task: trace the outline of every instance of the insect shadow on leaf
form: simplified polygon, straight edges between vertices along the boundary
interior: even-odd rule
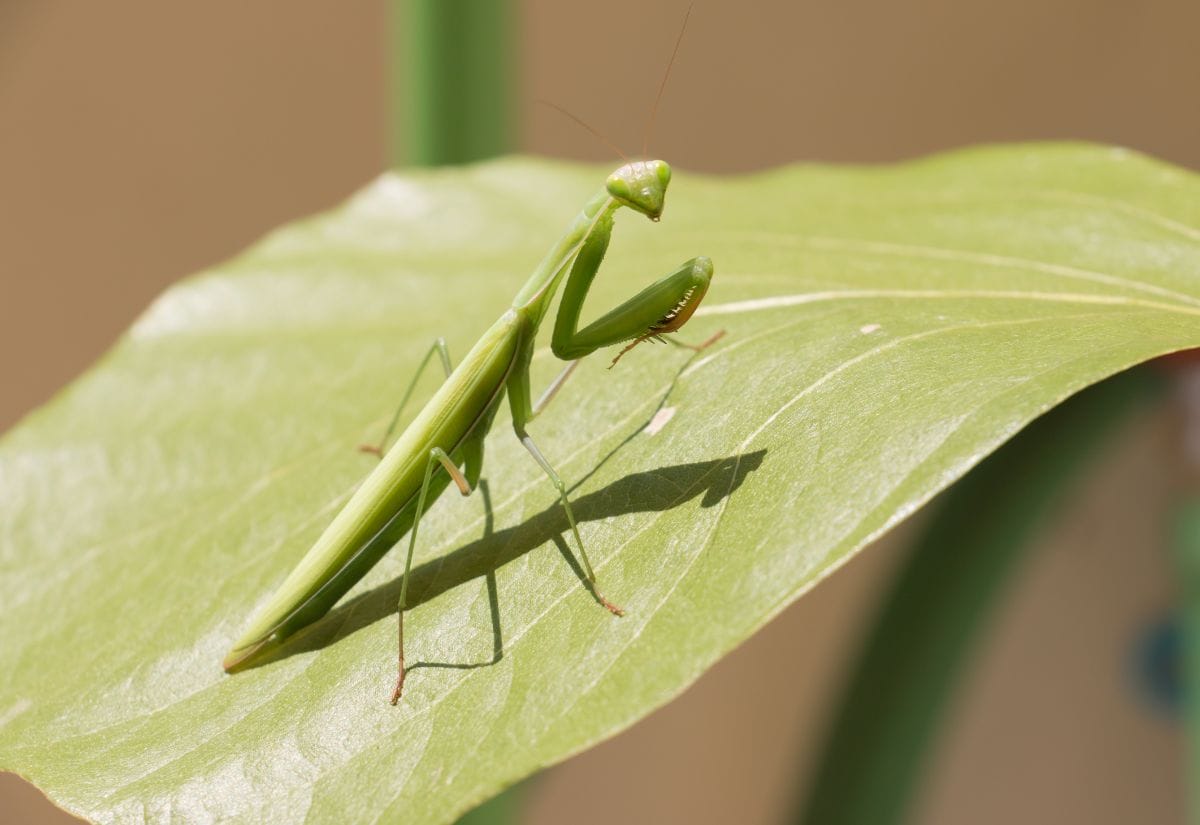
[[[487,586],[493,634],[493,652],[490,660],[464,663],[414,662],[409,669],[437,667],[469,669],[495,664],[504,656],[495,570],[548,542],[554,542],[578,578],[586,584],[586,576],[563,536],[569,528],[557,500],[519,525],[493,532],[490,496],[485,499],[485,534],[478,539],[413,569],[409,589],[411,607],[418,606],[466,582],[484,576]],[[762,462],[767,450],[757,450],[750,453],[632,473],[576,500],[575,510],[577,522],[597,521],[642,512],[666,512],[702,495],[701,507],[712,507],[733,493]],[[275,661],[297,654],[322,649],[374,623],[393,617],[402,579],[398,577],[339,606],[309,628],[286,641],[268,661]]]

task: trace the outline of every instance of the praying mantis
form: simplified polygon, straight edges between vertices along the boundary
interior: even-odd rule
[[[363,448],[381,460],[237,640],[222,664],[228,673],[255,664],[285,640],[324,616],[407,532],[409,540],[398,605],[398,676],[390,701],[395,706],[402,695],[406,673],[404,654],[404,613],[419,525],[427,506],[453,482],[464,497],[472,493],[481,479],[485,439],[504,396],[508,396],[515,435],[557,489],[589,588],[598,602],[618,617],[625,612],[602,595],[578,530],[565,485],[526,429],[556,395],[582,358],[598,349],[624,343],[610,368],[635,346],[647,340],[666,340],[699,352],[724,335],[722,330],[697,346],[664,338],[686,324],[701,302],[714,275],[710,259],[697,256],[580,330],[579,315],[611,240],[615,212],[625,206],[657,223],[662,214],[672,169],[664,160],[624,160],[568,227],[562,238],[551,248],[500,318],[482,335],[457,368],[453,368],[445,340],[439,338],[423,357],[379,445]],[[568,364],[533,404],[529,372],[536,336],[565,275],[566,281],[552,334],[551,351]],[[389,449],[384,450],[419,379],[436,351],[446,373],[446,380]],[[643,150],[691,12],[688,8],[648,121]],[[565,110],[550,104],[598,136],[604,138]]]
[[[378,464],[234,644],[223,665],[230,672],[253,664],[284,640],[322,617],[407,531],[409,540],[398,606],[398,676],[390,702],[398,703],[405,683],[403,623],[413,556],[422,513],[453,482],[465,497],[474,490],[482,475],[485,437],[504,396],[508,396],[514,433],[557,489],[588,584],[595,598],[615,616],[624,612],[600,593],[563,482],[526,429],[550,401],[582,358],[603,347],[626,343],[613,364],[640,342],[660,339],[684,325],[702,301],[714,273],[709,258],[697,256],[580,330],[580,312],[611,240],[614,214],[624,206],[658,222],[672,172],[665,160],[628,161],[609,175],[603,188],[591,198],[514,298],[511,305],[483,335],[454,370],[444,340],[440,339],[427,351],[380,445],[366,449],[381,456]],[[536,334],[565,275],[566,279],[550,344],[555,357],[569,362],[536,403],[532,402],[530,372]],[[417,381],[436,351],[448,377],[390,448],[384,448]],[[720,332],[706,341],[690,348],[702,349],[720,337]]]

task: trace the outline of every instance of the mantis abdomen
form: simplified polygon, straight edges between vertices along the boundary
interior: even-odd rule
[[[249,665],[274,637],[281,640],[324,615],[411,527],[430,452],[439,447],[458,465],[464,462],[467,442],[479,442],[480,447],[504,392],[505,382],[517,352],[521,318],[510,310],[494,323],[404,431],[399,438],[248,627],[224,661],[226,671]],[[452,479],[448,473],[436,473],[426,494],[434,501]],[[478,478],[480,462],[468,461],[467,477],[472,487]],[[473,417],[449,415],[452,410],[478,410]]]

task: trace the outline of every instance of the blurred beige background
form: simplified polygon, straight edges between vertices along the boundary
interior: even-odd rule
[[[334,204],[385,168],[383,4],[240,3],[224,0],[197,5],[121,0],[99,4],[0,0],[0,430],[6,429],[94,361],[158,292],[175,280],[233,254],[276,225]],[[1200,4],[1193,0],[1091,0],[768,2],[698,0],[655,130],[651,149],[680,168],[737,172],[797,160],[884,161],[982,141],[1073,138],[1119,143],[1200,169]],[[921,823],[1183,823],[1179,735],[1174,723],[1146,709],[1129,685],[1128,661],[1137,635],[1171,606],[1163,523],[1176,480],[1176,426],[1165,412],[1125,432],[1034,552],[964,688],[913,821]],[[868,619],[864,612],[904,550],[898,536],[870,550],[723,662],[679,700],[628,732],[539,778],[528,795],[530,822],[777,823],[810,767],[848,646]],[[520,11],[520,150],[594,160],[610,159],[610,151],[572,123],[532,102],[541,97],[564,105],[634,151],[686,3],[524,1]],[[34,791],[7,776],[0,779],[0,823],[64,821]]]

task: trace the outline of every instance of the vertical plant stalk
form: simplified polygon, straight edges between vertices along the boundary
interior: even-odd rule
[[[1185,778],[1186,782],[1188,822],[1200,822],[1200,700],[1200,618],[1200,499],[1193,499],[1182,505],[1176,517],[1175,532],[1175,549],[1177,576],[1180,587],[1183,646],[1182,681],[1184,688],[1184,719],[1187,747]]]
[[[1086,390],[1040,417],[944,493],[926,533],[919,539],[884,604],[847,686],[807,799],[797,806],[796,822],[805,825],[888,825],[905,821],[945,710],[1006,582],[1038,528],[1060,503],[1064,490],[1119,422],[1160,394],[1163,383],[1151,370],[1133,369]]]
[[[435,165],[464,163],[505,153],[511,149],[512,14],[507,0],[391,0],[390,9],[390,152],[391,165]]]

